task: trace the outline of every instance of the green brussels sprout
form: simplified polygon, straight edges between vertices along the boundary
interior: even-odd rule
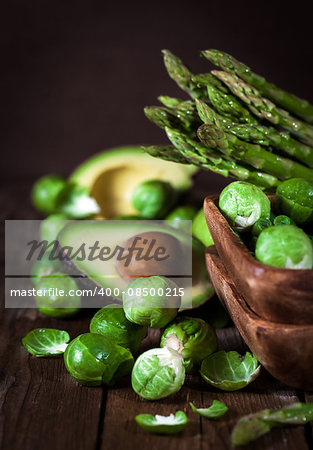
[[[183,385],[185,380],[185,370],[182,356],[177,352],[170,348],[158,348],[145,351],[136,361],[132,373],[132,386],[135,392],[142,397],[149,400],[157,400],[173,394],[179,391]]]
[[[46,240],[49,242],[56,240],[58,235],[62,228],[66,225],[66,221],[67,217],[63,214],[50,214],[46,219],[41,222],[40,227],[40,232],[41,238],[42,240]]]
[[[295,222],[287,216],[285,215],[280,215],[276,216],[273,222],[273,225],[277,226],[280,225],[288,225],[292,224],[295,225]]]
[[[272,222],[268,219],[263,218],[259,218],[254,224],[251,231],[252,235],[255,237],[259,236],[260,233],[265,229],[271,226],[272,226]]]
[[[181,300],[179,293],[179,289],[173,281],[167,278],[159,276],[153,276],[149,277],[141,277],[136,279],[129,284],[126,291],[123,294],[123,306],[126,317],[128,320],[139,325],[148,326],[155,328],[163,328],[176,317]]]
[[[120,378],[130,373],[134,362],[132,354],[129,350],[114,343],[102,335],[87,333],[79,336],[72,341],[68,346],[64,354],[64,359],[66,367],[69,372],[78,383],[88,386],[97,386],[104,385],[111,386]]]
[[[193,373],[198,370],[202,360],[218,349],[217,348],[218,344],[216,334],[213,328],[201,319],[185,317],[180,317],[170,324],[167,327],[163,333],[160,346],[174,349],[183,356],[185,368],[187,373]]]
[[[55,272],[57,272],[61,269],[61,265],[59,259],[50,259],[50,252],[46,251],[40,260],[38,259],[36,260],[31,269],[31,273],[30,274],[32,278],[33,283],[36,284],[41,278],[45,276],[50,275]]]
[[[201,241],[204,246],[207,247],[214,245],[214,242],[205,219],[204,210],[201,208],[195,217],[193,221],[192,228],[192,233],[194,237]]]
[[[32,188],[31,197],[34,206],[40,211],[49,214],[55,213],[57,208],[56,201],[59,194],[63,189],[66,185],[66,181],[63,177],[56,175],[46,175],[37,180]]]
[[[44,276],[36,283],[36,289],[37,293],[35,297],[38,310],[44,315],[56,318],[66,318],[75,315],[80,310],[81,304],[81,297],[76,295],[77,285],[75,281],[69,276],[59,272],[57,272],[50,275]],[[74,295],[65,295],[72,291]],[[63,296],[60,291],[65,291]],[[40,291],[43,295],[38,295]]]
[[[219,207],[220,209],[231,224],[237,231],[244,231],[252,227],[258,219],[262,218],[269,219],[271,211],[270,201],[260,188],[247,182],[241,181],[230,183],[221,193],[219,199]]]
[[[128,321],[122,308],[120,305],[112,304],[101,309],[95,314],[90,323],[90,332],[93,333],[103,335],[115,343],[125,348],[129,348],[132,353],[136,354],[138,351],[142,341],[147,335],[147,327],[141,326]]]
[[[172,206],[176,199],[176,192],[170,183],[159,180],[151,180],[140,183],[134,190],[132,194],[132,206],[139,212],[141,217],[147,219],[159,219],[164,218],[168,211]]]
[[[183,221],[192,221],[196,215],[197,214],[197,210],[192,206],[191,206],[185,205],[187,206],[182,206],[178,207],[171,211],[171,213],[164,219],[172,221],[171,226],[186,232],[191,232],[190,226],[185,222]]]
[[[301,225],[308,224],[313,222],[313,183],[300,178],[294,178],[281,182],[277,188],[276,193],[276,201],[278,209],[284,214],[290,217],[296,224]]]
[[[186,427],[188,420],[186,414],[182,411],[178,411],[174,414],[170,414],[169,416],[162,416],[158,414],[154,416],[150,414],[140,414],[135,417],[137,424],[145,430],[155,434],[161,434],[166,435],[178,433],[182,431]]]
[[[293,225],[281,225],[279,226],[272,226],[262,231],[257,240],[255,254],[257,259],[263,263],[282,268],[295,269],[311,269],[313,264],[313,250],[310,238],[299,228]]]
[[[84,186],[80,186],[74,183],[68,183],[64,189],[60,193],[57,199],[57,203],[58,211],[73,219],[81,219],[86,218],[93,214],[96,214],[100,212],[100,208],[95,199],[90,197],[88,188]]]

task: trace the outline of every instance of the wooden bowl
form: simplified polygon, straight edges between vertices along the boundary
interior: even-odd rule
[[[224,306],[228,311],[245,342],[262,365],[277,379],[295,388],[307,390],[313,390],[313,325],[297,325],[271,322],[261,318],[251,310],[243,298],[238,292],[226,270],[214,246],[206,249],[206,260],[209,273],[216,292]]]
[[[205,217],[219,255],[238,292],[242,295],[251,309],[263,318],[280,323],[299,324],[313,324],[313,270],[297,270],[276,268],[257,261],[233,231],[225,218],[217,207],[218,195],[205,198],[204,207]]]

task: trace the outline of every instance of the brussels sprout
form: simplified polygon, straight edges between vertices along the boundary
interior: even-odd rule
[[[209,408],[196,408],[191,401],[190,403],[189,403],[193,411],[200,415],[201,416],[207,419],[216,419],[222,416],[228,411],[228,407],[221,402],[217,400],[214,400],[212,404]]]
[[[281,225],[279,226],[273,226],[263,230],[257,240],[255,254],[257,259],[263,263],[282,268],[295,269],[312,269],[313,261],[313,250],[310,238],[299,228],[293,225]]]
[[[201,208],[200,210],[195,217],[193,221],[192,228],[192,233],[194,237],[201,241],[204,246],[207,247],[214,245],[214,242],[210,232],[207,225],[203,209]]]
[[[161,338],[161,347],[172,348],[183,356],[185,368],[187,373],[193,373],[198,369],[203,359],[207,357],[217,349],[217,338],[214,329],[204,321],[200,319],[185,317],[180,317],[166,327]]]
[[[247,351],[244,357],[234,351],[227,352],[223,351],[218,352],[213,354],[204,359],[201,365],[200,373],[203,379],[213,386],[225,391],[233,391],[238,390],[246,386],[254,380],[260,374],[260,366],[256,358]]]
[[[178,433],[184,429],[188,422],[187,417],[183,411],[177,411],[175,415],[171,414],[167,416],[156,415],[154,416],[150,414],[141,414],[137,415],[135,419],[139,426],[145,430],[155,434],[164,434],[166,435]]]
[[[269,219],[271,210],[270,207],[270,201],[260,188],[252,184],[241,181],[230,183],[221,193],[219,199],[219,207],[234,228],[238,231],[243,231],[252,227],[258,219],[262,218]]]
[[[197,210],[192,206],[191,206],[185,205],[187,206],[182,206],[178,207],[171,211],[171,213],[164,219],[172,221],[170,225],[175,228],[180,229],[183,231],[187,232],[191,232],[191,230],[189,224],[183,221],[192,221],[196,215],[197,214]]]
[[[67,217],[63,214],[50,214],[46,219],[41,222],[40,227],[40,232],[41,238],[42,240],[46,240],[49,242],[56,240],[58,235],[62,228],[66,225],[66,221]]]
[[[65,331],[54,329],[40,328],[42,329],[35,329],[29,332],[22,340],[23,345],[28,351],[28,352],[37,357],[49,357],[58,356],[64,353],[67,347],[70,338],[69,334]]]
[[[37,180],[32,189],[31,196],[32,201],[35,207],[40,211],[49,214],[55,213],[57,208],[56,201],[59,194],[63,189],[66,185],[66,181],[63,177],[56,175],[46,175]]]
[[[179,391],[183,385],[185,380],[185,370],[182,356],[177,352],[170,348],[157,348],[149,350],[144,353],[136,360],[132,373],[132,386],[135,392],[142,397],[149,400],[155,400],[164,398]]]
[[[90,332],[93,333],[103,335],[115,343],[125,348],[129,348],[132,353],[136,354],[138,351],[142,341],[147,335],[147,327],[141,326],[128,321],[122,307],[113,303],[101,309],[95,314],[90,323]]]
[[[127,289],[123,294],[123,306],[126,317],[128,320],[139,325],[148,326],[155,328],[162,328],[176,317],[180,303],[179,289],[174,282],[167,278],[159,276],[153,276],[151,277],[145,277],[137,278],[128,285]]]
[[[274,227],[275,226],[282,225],[288,225],[292,224],[295,225],[295,222],[287,216],[285,215],[280,215],[276,216],[273,222]]]
[[[37,295],[35,297],[38,309],[43,314],[52,317],[59,318],[63,318],[72,316],[80,310],[81,304],[81,297],[76,295],[77,285],[75,281],[69,276],[59,272],[56,272],[51,275],[43,276],[36,284]],[[71,290],[75,295],[67,295]],[[63,296],[60,291],[65,291]],[[41,291],[42,295],[39,294]]]
[[[254,224],[251,231],[253,236],[257,237],[258,236],[259,236],[262,231],[267,228],[273,225],[269,219],[261,218],[254,223]]]
[[[140,216],[146,219],[159,219],[164,218],[167,213],[174,203],[176,199],[176,192],[170,183],[159,180],[150,180],[140,183],[134,190],[132,194],[132,205],[140,214]]]
[[[66,367],[69,372],[78,383],[88,386],[97,386],[104,385],[111,386],[120,378],[130,373],[134,362],[133,357],[130,351],[112,342],[104,336],[90,333],[86,333],[79,336],[72,341],[68,346],[64,354],[64,359]]]
[[[276,201],[278,209],[284,214],[288,216],[296,222],[296,224],[301,225],[308,224],[313,222],[313,183],[300,178],[294,178],[281,182],[277,188],[276,193]]]
[[[70,218],[76,219],[80,219],[88,217],[93,214],[96,214],[100,212],[100,208],[95,199],[90,197],[88,188],[84,186],[80,186],[76,184],[72,183],[68,183],[66,187],[61,191],[57,199],[57,206],[59,211],[64,214]]]
[[[33,265],[31,269],[31,275],[33,283],[36,284],[43,277],[51,274],[60,270],[61,266],[59,259],[50,259],[50,252],[46,251],[40,260],[38,259]]]

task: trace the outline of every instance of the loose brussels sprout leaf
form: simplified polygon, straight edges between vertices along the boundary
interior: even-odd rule
[[[170,183],[159,180],[149,180],[141,183],[134,190],[132,196],[132,204],[135,210],[139,212],[141,217],[148,219],[163,219],[174,203],[177,195]]]
[[[260,374],[260,365],[255,357],[247,351],[244,357],[235,351],[226,352],[224,351],[220,351],[209,356],[202,362],[200,372],[203,379],[213,386],[226,391],[235,391],[243,388],[253,381]]]
[[[142,341],[147,335],[147,327],[141,326],[128,321],[122,308],[120,305],[112,304],[101,309],[95,314],[90,323],[90,332],[93,333],[102,335],[106,337],[116,344],[123,346],[121,347],[129,348],[132,353],[136,354],[138,351]]]
[[[262,231],[257,240],[255,254],[257,259],[262,262],[277,267],[291,269],[312,269],[313,263],[313,250],[310,238],[299,228],[293,225],[280,225],[270,227]]]
[[[100,208],[95,199],[90,197],[88,188],[83,186],[79,186],[73,183],[69,183],[60,193],[57,199],[58,210],[70,218],[77,219],[89,217],[91,215],[100,213]]]
[[[28,352],[37,357],[51,357],[61,355],[64,353],[68,345],[70,338],[69,334],[65,331],[55,329],[39,328],[31,331],[21,340],[24,346],[28,351]]]
[[[95,334],[87,333],[79,336],[72,341],[68,346],[64,354],[64,359],[66,367],[69,372],[78,383],[88,386],[112,385],[120,378],[130,373],[134,362],[133,357],[129,350],[115,344],[103,336]]]
[[[137,359],[132,372],[132,387],[137,394],[146,399],[153,400],[164,398],[179,391],[183,385],[185,380],[185,370],[182,356],[174,350],[165,348],[154,348],[144,353]]]
[[[270,201],[260,188],[252,184],[241,181],[230,183],[221,193],[219,199],[219,208],[237,231],[244,231],[250,228],[261,218],[270,219]]]
[[[284,408],[276,410],[265,409],[253,414],[250,414],[242,417],[238,422],[232,432],[232,446],[240,446],[245,445],[255,440],[261,436],[269,432],[273,428],[294,425],[303,425],[313,420],[313,403],[302,403],[298,402],[290,405]]]
[[[176,295],[179,290],[178,286],[172,280],[159,276],[152,276],[150,277],[141,277],[136,279],[129,284],[127,289],[123,294],[123,306],[126,317],[128,320],[139,325],[148,326],[155,328],[162,328],[165,326],[177,316],[178,309],[180,305],[180,296]],[[141,295],[136,295],[138,291]],[[154,295],[150,294],[154,291]],[[166,295],[170,293],[172,295]]]
[[[201,319],[186,317],[180,317],[166,327],[161,338],[161,347],[172,348],[181,354],[184,360],[185,369],[187,373],[193,373],[198,369],[203,359],[212,353],[217,350],[217,339],[216,334],[213,328]]]
[[[137,424],[145,430],[155,434],[174,434],[182,431],[186,426],[188,421],[187,417],[183,411],[177,411],[175,415],[171,414],[167,416],[156,415],[154,416],[150,414],[140,414],[135,417]]]
[[[222,416],[228,411],[228,407],[221,402],[217,400],[214,400],[212,404],[209,408],[196,408],[191,401],[190,403],[189,403],[193,411],[200,415],[201,416],[206,418],[207,419],[216,419]]]
[[[276,201],[278,209],[284,214],[288,216],[299,225],[309,224],[313,222],[313,183],[300,178],[293,178],[295,179],[290,179],[283,182],[277,187],[276,194]]]

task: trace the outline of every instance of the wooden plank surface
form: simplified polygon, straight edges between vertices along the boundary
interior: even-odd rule
[[[92,311],[85,311],[78,319],[66,320],[56,320],[41,316],[36,310],[1,310],[0,322],[0,448],[4,450],[37,450],[46,449],[65,450],[149,449],[204,449],[225,450],[230,449],[230,433],[239,416],[265,408],[278,408],[295,401],[313,401],[313,394],[298,392],[276,381],[263,369],[259,379],[243,390],[232,393],[219,391],[208,385],[198,376],[188,376],[182,391],[169,398],[154,403],[141,399],[131,390],[129,379],[124,379],[113,389],[83,387],[77,384],[66,371],[62,358],[54,359],[41,359],[30,356],[21,344],[21,338],[30,330],[37,327],[50,327],[69,330],[71,338],[87,331]],[[277,429],[245,448],[257,450],[304,450],[312,448],[313,439],[311,424],[304,427]],[[137,426],[134,420],[136,414],[147,412],[167,415],[178,410],[185,411],[190,422],[181,434],[169,437],[151,435]],[[20,189],[13,188],[0,197],[1,218],[38,218],[25,202],[16,214]],[[191,411],[188,402],[192,401],[197,406],[208,407],[215,398],[223,401],[229,408],[228,413],[218,421],[207,421]],[[247,349],[234,326],[218,331],[220,348],[228,350],[233,349],[243,352]],[[158,346],[160,332],[153,330],[143,344],[143,349]],[[192,313],[207,318],[207,307]],[[0,259],[3,263],[2,249]],[[1,289],[2,296],[4,291],[2,284]]]

